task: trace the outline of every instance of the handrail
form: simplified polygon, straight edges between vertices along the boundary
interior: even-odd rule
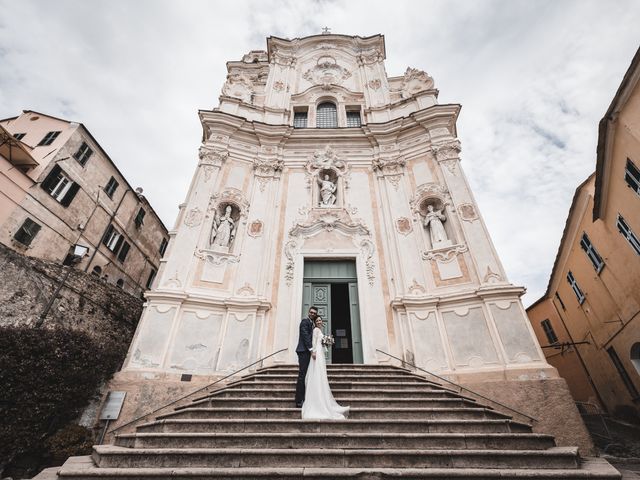
[[[489,401],[518,414],[527,418],[534,422],[538,422],[538,419],[499,402],[476,392],[472,390],[426,370],[419,367],[413,364],[388,353],[378,349],[376,351],[398,360],[404,364],[409,365],[416,369],[426,373],[441,380],[457,387],[461,390],[464,390],[473,394],[481,398]]]
[[[178,402],[197,393],[207,389],[248,368],[259,363],[262,364],[263,361],[284,351],[288,350],[287,347],[262,358],[231,373],[223,377],[212,383],[191,392],[177,399],[154,410],[140,416],[106,433],[114,433],[132,424],[145,417],[153,414],[168,407],[169,406]]]

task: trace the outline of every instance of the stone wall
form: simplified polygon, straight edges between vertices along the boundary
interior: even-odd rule
[[[94,276],[73,268],[44,322],[43,327],[61,326],[84,331],[95,337],[107,336],[125,338],[130,342],[142,311],[143,300],[126,293],[115,286],[104,282]],[[0,243],[0,326],[34,326],[63,277],[69,268],[56,263],[22,255]]]

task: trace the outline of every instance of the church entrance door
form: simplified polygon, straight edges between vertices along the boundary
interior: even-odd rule
[[[309,307],[315,304],[324,321],[325,334],[333,334],[336,344],[325,353],[327,363],[347,364],[363,362],[361,333],[355,261],[351,260],[343,261],[326,260],[322,261],[310,260],[304,263],[303,316],[307,314]]]

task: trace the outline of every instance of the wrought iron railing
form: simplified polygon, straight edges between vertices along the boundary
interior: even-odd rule
[[[140,416],[107,432],[107,433],[112,434],[123,429],[128,426],[135,423],[144,418],[167,408],[168,407],[196,394],[208,390],[212,387],[241,372],[250,368],[255,365],[260,364],[261,368],[265,360],[289,349],[284,348],[259,359],[254,362],[243,367],[205,386],[195,390],[181,397],[166,404]]]
[[[451,385],[453,385],[459,389],[458,393],[462,393],[463,390],[475,396],[492,403],[528,419],[529,421],[538,422],[538,419],[515,409],[504,404],[472,390],[447,379],[404,360],[377,348],[376,351],[395,359],[399,361],[403,364],[411,366],[411,367],[427,374]]]

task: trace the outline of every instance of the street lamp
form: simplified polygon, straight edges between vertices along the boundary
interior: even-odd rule
[[[72,268],[68,268],[45,308],[36,322],[35,327],[41,327],[54,302],[69,276]],[[65,260],[65,264],[71,266],[78,264],[87,254],[89,250],[89,248],[83,245],[73,244],[73,252],[69,254]]]

